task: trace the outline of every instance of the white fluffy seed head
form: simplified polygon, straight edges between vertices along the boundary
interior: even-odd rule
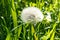
[[[40,10],[38,8],[34,7],[29,7],[24,9],[23,9],[21,14],[21,18],[23,22],[27,23],[28,22],[41,22],[43,20],[44,16]]]

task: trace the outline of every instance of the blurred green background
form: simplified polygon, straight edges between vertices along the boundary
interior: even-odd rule
[[[60,40],[60,0],[0,0],[0,40]],[[45,16],[46,14],[46,12],[50,12],[51,14],[52,22],[46,22],[46,20],[43,21],[36,24],[36,25],[35,27],[32,23],[28,23],[24,24],[21,19],[20,17],[21,11],[25,8],[27,7],[36,7],[40,9]]]

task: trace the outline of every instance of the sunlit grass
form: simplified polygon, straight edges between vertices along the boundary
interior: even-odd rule
[[[60,40],[60,0],[46,0],[48,1],[44,0],[0,0],[0,40]],[[44,19],[42,22],[39,22],[35,24],[31,23],[26,23],[22,22],[21,17],[21,11],[26,7],[36,7],[40,9],[44,15],[45,16],[47,12],[51,13],[51,19],[52,21],[51,22],[47,22],[45,18]]]

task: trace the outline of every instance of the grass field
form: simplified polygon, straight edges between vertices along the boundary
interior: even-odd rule
[[[0,40],[60,40],[60,0],[0,0]],[[26,23],[22,22],[21,17],[21,13],[24,8],[28,8],[26,7],[35,7],[39,8],[42,12],[45,18],[47,12],[48,12],[52,15],[50,15],[51,17],[51,21],[49,21],[44,18],[45,19],[41,22],[36,23],[35,25],[32,23]]]

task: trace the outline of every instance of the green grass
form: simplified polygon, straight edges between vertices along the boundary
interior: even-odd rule
[[[0,40],[60,40],[60,0],[0,0]],[[36,7],[40,9],[45,16],[46,12],[50,12],[51,13],[52,21],[53,22],[48,22],[45,20],[41,21],[43,22],[36,23],[35,27],[34,24],[30,23],[28,23],[24,24],[21,20],[21,19],[20,15],[22,10],[24,10],[22,9],[26,7]]]

